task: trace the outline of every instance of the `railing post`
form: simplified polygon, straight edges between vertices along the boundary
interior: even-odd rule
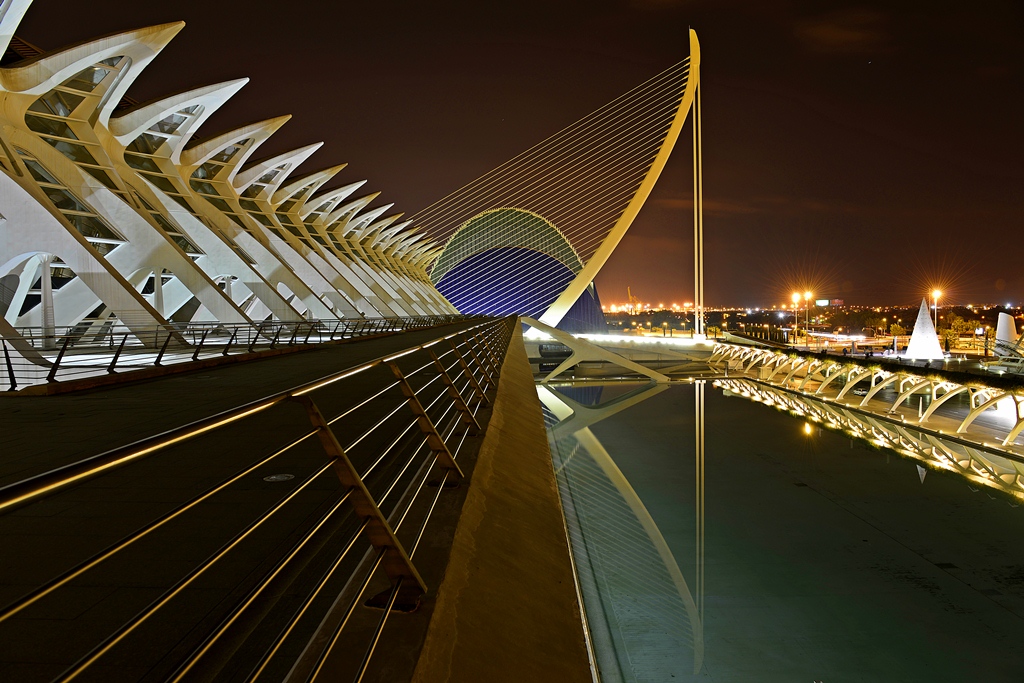
[[[481,340],[481,343],[484,347],[495,371],[495,376],[500,375],[500,361],[494,351],[493,345],[494,339],[500,332],[500,328],[487,331],[482,331],[478,333]]]
[[[251,340],[249,345],[248,352],[252,353],[254,349],[255,344],[262,332],[262,329],[264,325],[264,322],[261,322],[258,326],[256,331]]]
[[[0,343],[2,343],[7,371],[8,371],[10,387],[8,391],[15,391],[17,388],[17,382],[13,367],[8,348],[7,349],[6,341],[0,340]]]
[[[342,321],[339,321],[332,330],[331,333],[330,337],[330,341],[333,341],[338,328],[342,325]]]
[[[232,334],[229,340],[222,353],[223,356],[227,356],[234,340],[237,334],[238,329],[237,327],[232,330]]]
[[[448,393],[471,435],[475,435],[479,433],[481,429],[480,425],[475,416],[468,406],[449,375],[444,365],[431,348],[427,350],[438,370],[443,381],[447,387]]]
[[[280,324],[276,329],[275,334],[270,344],[270,349],[274,349],[276,343],[279,337],[281,329],[283,328],[283,324]]]
[[[198,360],[198,356],[201,351],[206,338],[209,332],[209,327],[204,332],[196,349],[193,354],[192,358],[193,362]]]
[[[289,340],[288,344],[289,346],[293,344],[297,336],[297,334],[300,328],[301,323],[297,322],[294,324],[292,336]]]
[[[332,468],[342,485],[351,489],[351,502],[356,514],[366,522],[366,533],[372,545],[379,550],[389,550],[384,555],[383,567],[393,585],[398,585],[403,578],[412,581],[402,581],[403,604],[416,603],[426,591],[426,585],[412,561],[374,500],[357,471],[314,401],[307,394],[291,397],[304,407],[325,451],[332,461]]]
[[[128,332],[124,336],[107,369],[108,374],[113,374],[115,371],[115,367],[118,360],[126,343],[128,336]]]
[[[168,331],[168,335],[157,356],[154,362],[154,366],[159,367],[161,366],[161,361],[166,350],[173,335],[173,331]]]
[[[394,361],[388,361],[387,364],[391,369],[399,383],[400,388],[416,418],[419,428],[427,437],[427,445],[435,455],[436,459],[443,468],[453,471],[461,480],[465,477],[440,434],[426,412],[405,376]]]
[[[477,353],[476,350],[470,342],[468,338],[464,332],[462,339],[466,344],[466,348],[476,362],[476,365],[483,377],[487,382],[487,386],[498,386],[498,383],[495,378],[491,375],[486,365]]]
[[[47,377],[47,383],[55,382],[55,375],[58,370],[63,357],[70,342],[70,336],[65,336],[65,338],[62,346]]]
[[[449,337],[448,341],[458,361],[475,392],[478,400],[488,406],[490,402],[486,395],[485,391],[477,380],[474,373],[471,368],[467,363],[453,340]]]

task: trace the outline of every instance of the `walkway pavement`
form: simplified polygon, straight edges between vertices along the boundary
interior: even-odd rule
[[[276,633],[351,537],[355,523],[347,507],[329,519],[323,514],[337,504],[342,487],[330,469],[324,470],[325,453],[318,439],[308,439],[261,465],[257,464],[311,430],[303,407],[287,401],[234,425],[173,446],[0,515],[4,562],[0,562],[0,604],[3,608],[167,516],[174,518],[0,623],[0,680],[49,681],[82,660],[101,638],[144,613],[163,594],[235,541],[230,553],[207,570],[88,669],[87,680],[165,680],[240,599],[273,572],[277,563],[324,519],[321,532],[286,566],[264,599],[252,605],[234,631],[228,631],[201,663],[199,678],[245,676],[263,653],[247,639],[253,629]],[[0,403],[0,482],[7,483],[186,424],[471,326],[475,321],[341,344],[299,353],[83,393],[43,397],[10,397]],[[329,418],[395,382],[389,368],[377,367],[316,392],[317,405]],[[392,458],[378,465],[365,481],[387,516],[399,509],[400,495],[385,497],[388,485],[402,492],[420,465],[400,470],[406,458],[414,457],[403,441]],[[333,427],[345,446],[403,400],[397,388]],[[348,454],[362,473],[397,433],[396,422],[389,422]],[[345,565],[323,595],[329,601],[340,591],[351,568]],[[233,483],[188,509],[180,506],[230,479]],[[357,563],[370,545],[364,539],[356,545],[351,562]],[[285,506],[258,526],[249,526],[276,506]],[[273,664],[289,666],[290,657],[281,657]],[[404,413],[394,419],[406,425],[410,417]],[[427,540],[441,549],[448,548],[428,535]],[[276,668],[269,677],[284,675]]]

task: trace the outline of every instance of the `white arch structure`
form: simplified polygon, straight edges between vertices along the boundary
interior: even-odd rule
[[[300,178],[293,172],[321,146],[320,142],[267,159],[256,160],[255,151],[290,118],[284,116],[242,127],[195,144],[191,143],[199,127],[247,83],[246,79],[206,86],[123,111],[130,85],[185,25],[179,22],[117,34],[20,61],[0,70],[0,281],[4,287],[0,308],[7,336],[18,327],[87,327],[117,321],[135,332],[175,322],[238,323],[450,314],[457,312],[432,285],[426,271],[438,246],[388,205],[370,209],[377,193],[352,198],[363,182],[320,191],[345,165],[336,165]],[[0,0],[0,50],[6,50],[32,0]]]
[[[703,332],[703,236],[699,91],[700,49],[695,31],[689,31],[689,57],[518,156],[415,214],[412,218],[435,240],[448,243],[468,221],[501,207],[509,207],[536,214],[552,224],[568,241],[584,265],[555,297],[528,303],[542,306],[541,322],[555,327],[593,281],[627,231],[653,189],[679,137],[689,112],[693,121],[694,171],[695,299],[698,312],[698,332]],[[551,266],[521,275],[532,279],[539,296],[550,297],[541,283],[558,275],[558,258],[552,258]],[[518,270],[517,255],[510,255],[502,270]],[[493,262],[479,265],[480,269],[494,269]],[[487,313],[485,300],[481,309],[467,312]],[[509,242],[504,235],[494,241]],[[453,265],[446,260],[446,271]]]
[[[1009,413],[1001,439],[1001,446],[1011,446],[1024,431],[1024,396],[1021,392],[980,385],[965,385],[943,378],[923,376],[912,367],[887,369],[877,366],[866,367],[857,363],[834,360],[806,359],[794,353],[723,343],[715,344],[709,363],[730,365],[730,361],[745,362],[744,373],[757,373],[761,384],[795,390],[807,395],[825,398],[838,402],[843,401],[855,386],[865,380],[871,383],[865,394],[856,401],[857,407],[866,407],[885,387],[893,386],[898,396],[886,408],[886,413],[891,414],[915,394],[928,397],[929,403],[916,420],[916,424],[929,425],[935,423],[936,412],[944,403],[961,394],[966,394],[969,399],[969,410],[955,422],[955,434],[966,434],[974,421],[988,410],[1002,408]],[[812,393],[804,389],[810,382],[817,383]],[[791,368],[790,372],[782,375],[783,368]],[[833,395],[830,386],[838,389]],[[804,373],[802,377],[797,375],[801,369]]]

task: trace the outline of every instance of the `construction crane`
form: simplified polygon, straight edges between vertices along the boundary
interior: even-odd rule
[[[627,292],[628,302],[627,306],[631,315],[634,315],[640,312],[640,305],[641,303],[637,297],[633,296],[631,292],[631,288],[627,285]]]

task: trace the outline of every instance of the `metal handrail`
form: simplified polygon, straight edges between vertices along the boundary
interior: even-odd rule
[[[463,331],[440,336],[426,343],[395,353],[379,357],[355,367],[339,371],[252,402],[135,442],[131,444],[84,459],[0,488],[0,511],[33,499],[131,461],[261,412],[283,401],[312,392],[413,352],[429,348],[439,343],[485,326],[490,323],[480,323]]]
[[[247,353],[258,353],[283,346],[292,347],[331,342],[373,335],[399,332],[477,319],[481,316],[444,315],[332,321],[265,321],[258,324],[190,323],[186,325],[173,324],[139,327],[135,326],[111,325],[96,333],[80,330],[77,326],[47,330],[37,327],[17,327],[18,336],[3,340],[4,365],[0,369],[0,387],[11,391],[33,385],[191,362]],[[15,342],[19,343],[24,353],[17,352]]]
[[[476,323],[417,345],[323,377],[114,450],[92,456],[0,488],[0,511],[31,503],[119,467],[135,463],[191,439],[240,426],[246,420],[288,400],[305,406],[313,427],[274,451],[64,572],[0,610],[0,624],[113,557],[318,434],[329,458],[288,494],[145,608],[102,640],[58,678],[70,681],[91,667],[236,547],[332,469],[344,485],[340,497],[232,609],[178,666],[171,678],[177,681],[190,671],[280,574],[339,514],[351,508],[363,522],[313,587],[250,674],[250,681],[262,676],[301,620],[308,620],[334,575],[361,538],[376,550],[366,580],[347,609],[351,615],[378,568],[383,567],[392,585],[387,602],[388,609],[421,594],[425,587],[411,561],[449,478],[461,476],[456,460],[473,428],[478,411],[490,401],[484,392],[496,386],[498,370],[514,325],[512,319]],[[321,415],[313,397],[319,392],[381,366],[388,366],[396,377],[329,420]],[[334,427],[360,410],[376,405],[400,388],[398,410],[387,409],[346,448],[337,443]],[[407,553],[396,535],[410,517],[433,471],[441,472],[441,484],[432,495]],[[386,424],[391,428],[385,442],[357,474],[347,453],[360,444],[369,445],[368,435]],[[308,680],[314,680],[348,622],[347,615],[317,658]],[[386,621],[387,610],[360,663],[358,678],[372,657]],[[387,461],[385,477],[372,493],[363,480]],[[398,361],[414,355],[427,361],[412,367],[401,368]],[[411,411],[413,419],[392,427],[404,406]],[[380,507],[386,502],[393,508],[387,516]],[[398,490],[405,491],[392,505],[391,499]]]

